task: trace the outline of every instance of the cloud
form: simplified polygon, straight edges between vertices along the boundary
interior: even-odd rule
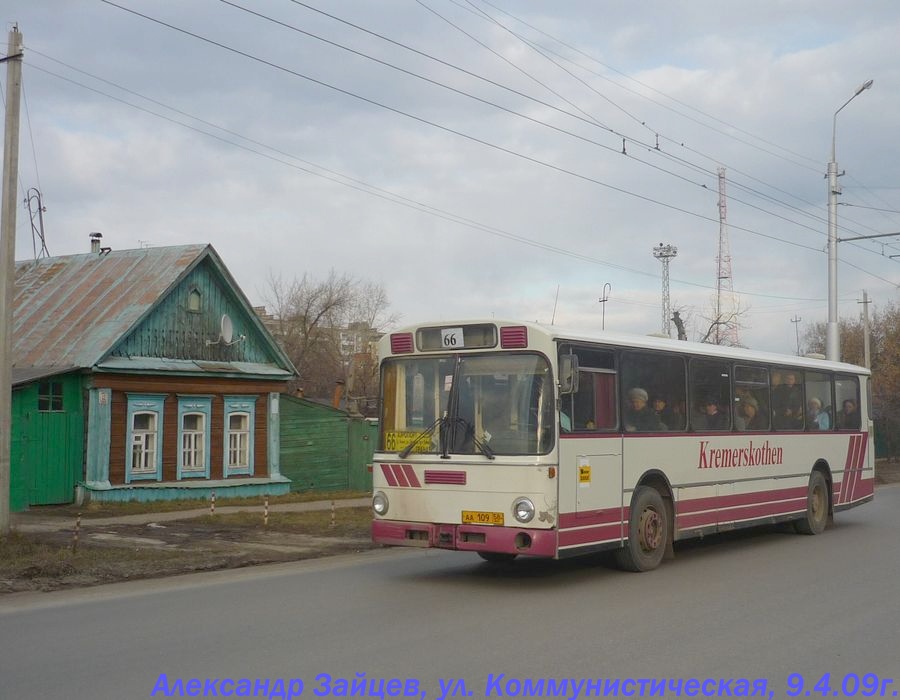
[[[843,236],[900,230],[898,158],[892,156],[893,115],[900,111],[900,72],[893,47],[900,23],[893,3],[767,2],[744,6],[707,2],[649,2],[639,7],[578,2],[555,5],[485,4],[426,3],[457,27],[417,4],[346,2],[322,9],[466,70],[469,75],[294,4],[255,2],[252,10],[501,106],[484,103],[214,1],[167,5],[135,0],[127,6],[260,59],[254,60],[104,4],[16,1],[5,19],[18,20],[26,41],[25,82],[29,122],[20,160],[22,187],[42,184],[48,245],[55,255],[85,251],[89,232],[99,229],[114,248],[211,241],[252,300],[260,302],[267,274],[324,276],[330,269],[385,283],[393,311],[408,321],[496,315],[599,329],[603,284],[613,287],[605,312],[606,327],[642,333],[659,330],[661,268],[651,249],[661,241],[679,246],[671,268],[672,301],[702,315],[716,287],[719,223],[717,169],[725,167],[732,283],[749,308],[745,343],[763,350],[793,351],[793,316],[822,321],[826,311],[825,174],[834,112],[866,77],[876,85],[838,117],[838,159],[844,175],[839,220]],[[862,288],[880,304],[897,298],[899,240],[840,245],[840,313],[855,318]],[[29,226],[19,218],[19,258],[31,253]],[[483,11],[541,48],[543,55],[476,11]],[[475,78],[476,75],[534,97],[541,103]]]

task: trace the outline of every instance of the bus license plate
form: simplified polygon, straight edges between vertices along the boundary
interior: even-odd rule
[[[504,514],[500,512],[464,511],[462,511],[462,524],[492,525],[498,525],[502,526],[504,523]]]

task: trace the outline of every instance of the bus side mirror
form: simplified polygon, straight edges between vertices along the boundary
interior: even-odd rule
[[[578,389],[578,359],[576,355],[568,354],[570,355],[561,355],[559,359],[559,389],[561,395],[568,394],[577,393]]]

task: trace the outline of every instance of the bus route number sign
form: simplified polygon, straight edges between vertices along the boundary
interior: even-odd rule
[[[464,342],[463,329],[462,327],[455,327],[453,328],[441,328],[441,339],[442,347],[446,349],[465,348]]]

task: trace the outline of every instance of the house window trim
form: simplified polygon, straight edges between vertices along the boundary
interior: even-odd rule
[[[239,396],[223,396],[224,407],[223,456],[222,460],[224,477],[237,476],[253,476],[255,468],[254,452],[255,448],[256,404],[258,396],[243,395]],[[248,465],[244,467],[229,467],[230,417],[235,414],[248,415]]]
[[[211,410],[212,398],[208,396],[184,395],[178,395],[178,427],[176,480],[191,479],[209,479],[211,463]],[[183,420],[186,415],[204,415],[203,444],[203,469],[190,470],[184,469],[184,447],[183,443],[184,435],[184,427]]]
[[[127,396],[125,468],[125,484],[135,481],[162,481],[162,457],[163,443],[165,394],[129,394]],[[155,471],[135,473],[133,469],[134,415],[145,413],[156,414],[156,420],[155,459],[156,467]]]

